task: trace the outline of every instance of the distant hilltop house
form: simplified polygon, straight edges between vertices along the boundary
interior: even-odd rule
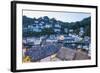
[[[91,17],[85,18],[81,21],[77,22],[73,22],[69,23],[70,22],[64,22],[60,20],[58,20],[54,18],[50,18],[47,16],[37,18],[33,17],[35,18],[30,18],[26,16],[23,16],[23,31],[26,35],[28,31],[29,32],[38,32],[36,33],[41,32],[43,32],[41,31],[45,28],[48,28],[53,29],[53,33],[59,34],[62,33],[62,34],[69,33],[76,33],[78,35],[83,37],[84,36],[90,36],[90,21]]]
[[[24,26],[23,31],[28,32],[28,31],[37,32],[42,32],[43,29],[48,28],[53,28],[54,32],[60,32],[61,31],[61,27],[60,23],[55,20],[54,18],[50,19],[46,16],[43,17],[38,19],[34,19],[32,20],[25,16],[23,16],[23,24],[25,27]]]
[[[68,32],[68,28],[64,28],[64,30],[67,34]]]
[[[73,32],[73,29],[70,29],[69,31],[70,33]]]

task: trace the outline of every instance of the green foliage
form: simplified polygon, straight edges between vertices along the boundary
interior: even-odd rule
[[[42,31],[42,35],[46,35],[49,34],[47,35],[54,34],[54,32],[53,28],[44,28]]]
[[[69,31],[69,29],[73,29],[74,30],[73,33],[79,34],[81,26],[82,27],[83,27],[85,32],[84,35],[85,36],[92,36],[90,35],[91,33],[91,17],[85,18],[81,21],[73,22],[70,23],[66,22],[59,21],[54,18],[50,19],[50,18],[46,16],[45,15],[43,20],[41,17],[37,19],[35,18],[31,19],[33,18],[29,18],[25,16],[23,16],[23,28],[26,27],[27,28],[29,24],[30,25],[33,25],[35,20],[39,21],[39,22],[43,21],[45,25],[46,24],[47,24],[51,23],[49,24],[53,26],[50,28],[45,28],[41,30],[43,31],[39,32],[30,31],[26,30],[28,31],[26,32],[25,33],[23,29],[23,35],[24,37],[31,36],[36,36],[47,35],[56,34],[54,31],[54,25],[56,25],[56,23],[60,23],[58,24],[61,26],[61,30],[60,28],[61,32],[59,33],[65,34],[66,32],[64,30],[66,27]]]

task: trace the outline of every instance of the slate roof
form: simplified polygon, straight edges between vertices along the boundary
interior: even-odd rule
[[[32,62],[41,60],[42,59],[49,56],[58,52],[60,48],[55,45],[50,45],[52,44],[45,46],[41,47],[39,46],[31,48],[25,52],[26,57],[27,56],[30,56],[31,58],[31,60]]]
[[[90,59],[90,58],[87,53],[82,51],[83,50],[75,50],[68,48],[63,47],[63,48],[60,49],[58,53],[57,51],[57,57],[62,60],[83,60]]]

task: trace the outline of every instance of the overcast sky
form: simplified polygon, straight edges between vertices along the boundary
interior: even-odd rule
[[[64,22],[73,22],[80,21],[85,18],[91,16],[91,14],[89,13],[83,13],[69,12],[56,12],[42,11],[23,11],[23,15],[28,16],[26,17],[35,18],[33,17],[37,18],[47,16],[50,18],[55,18],[56,20],[60,20]]]

